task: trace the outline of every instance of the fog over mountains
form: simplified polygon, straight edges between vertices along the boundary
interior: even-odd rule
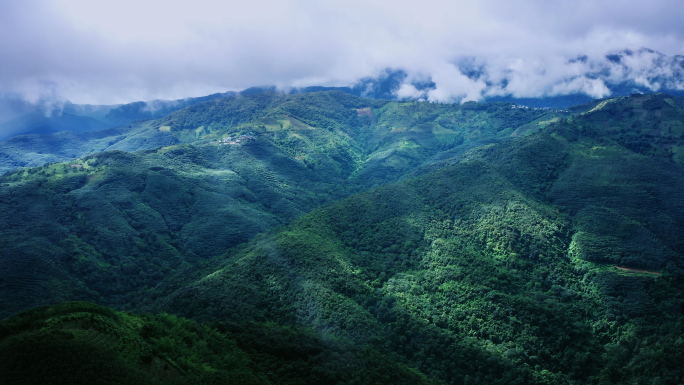
[[[480,100],[484,98],[499,96],[509,96],[519,98],[547,97],[580,94],[595,98],[621,95],[627,92],[638,93],[666,91],[680,91],[684,89],[683,69],[684,56],[668,56],[647,48],[636,50],[627,49],[600,56],[581,55],[561,62],[564,58],[552,59],[545,63],[525,63],[524,59],[519,59],[504,68],[496,63],[480,62],[475,58],[458,61],[459,71],[471,81],[471,88],[465,94],[465,99]],[[438,86],[424,94],[430,100],[441,101],[447,97]],[[417,96],[416,90],[411,85],[404,83],[397,96]]]
[[[76,104],[107,105],[124,104],[142,100],[173,100],[239,90],[261,85],[272,85],[285,90],[312,86],[345,87],[386,74],[387,68],[407,74],[395,92],[398,97],[416,97],[442,102],[511,96],[521,98],[579,94],[605,98],[618,84],[631,83],[626,87],[656,91],[666,88],[678,89],[679,54],[683,52],[682,7],[675,0],[649,4],[632,1],[586,1],[553,3],[534,1],[518,4],[497,0],[474,3],[428,0],[419,5],[394,1],[326,3],[304,0],[277,2],[263,0],[241,5],[205,0],[199,0],[190,7],[181,2],[142,1],[104,1],[94,4],[78,0],[30,0],[19,4],[7,3],[0,5],[0,93],[18,94],[30,102],[69,100]]]
[[[405,100],[425,100],[434,102],[503,101],[534,107],[564,108],[604,97],[626,96],[635,93],[663,92],[674,95],[684,95],[684,55],[669,56],[647,48],[635,50],[625,49],[597,56],[581,55],[571,58],[535,62],[519,59],[508,62],[494,62],[471,57],[463,57],[452,63],[449,76],[415,72],[402,68],[388,68],[375,75],[364,77],[346,86],[332,87],[319,86],[299,87],[280,87],[275,85],[249,88],[240,92],[247,94],[276,90],[285,93],[295,93],[335,89],[354,95],[378,99]],[[27,101],[21,94],[6,95],[0,99],[0,140],[23,134],[45,134],[63,131],[90,131],[128,124],[134,120],[159,118],[171,112],[195,103],[236,94],[234,91],[198,97],[173,100],[156,100],[114,105],[80,105],[59,99],[53,94],[32,102]]]
[[[664,92],[679,95],[684,89],[684,55],[668,56],[647,48],[635,50],[626,49],[592,57],[583,54],[573,58],[560,58],[542,62],[528,62],[518,59],[505,66],[500,63],[465,57],[453,63],[455,74],[449,79],[397,70],[387,70],[376,78],[364,78],[351,88],[363,95],[376,98],[421,99],[437,102],[494,101],[508,101],[543,107],[571,106],[594,99],[615,96],[624,96],[634,93]]]

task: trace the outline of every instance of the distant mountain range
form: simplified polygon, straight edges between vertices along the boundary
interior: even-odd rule
[[[565,108],[589,102],[597,97],[596,91],[603,97],[615,97],[643,93],[661,92],[673,95],[684,95],[684,55],[668,56],[650,49],[643,48],[638,50],[622,50],[594,58],[584,55],[567,60],[565,65],[573,68],[569,75],[560,78],[544,89],[535,89],[523,92],[513,85],[520,73],[510,69],[504,76],[493,76],[492,69],[472,58],[466,58],[455,62],[461,73],[470,79],[485,84],[479,100],[485,102],[504,102],[533,107]],[[239,92],[228,92],[176,100],[163,100],[141,101],[120,105],[79,105],[68,102],[57,102],[46,100],[32,104],[16,96],[0,96],[0,141],[17,135],[54,133],[63,131],[84,132],[126,125],[136,120],[160,118],[172,112],[197,103],[238,94],[244,95],[277,91],[291,94],[337,90],[352,95],[375,99],[397,100],[401,98],[399,90],[408,85],[414,90],[409,99],[429,99],[430,92],[438,86],[428,77],[415,81],[401,68],[389,68],[374,76],[364,78],[352,85],[343,87],[327,87],[317,86],[279,90],[274,86],[262,86],[249,88]],[[594,94],[586,89],[586,84],[591,84]]]
[[[65,131],[80,132],[86,132],[125,125],[137,120],[148,119],[156,119],[193,104],[224,97],[235,94],[234,92],[226,92],[199,97],[174,100],[161,100],[143,101],[120,105],[79,105],[68,102],[64,103],[55,103],[43,102],[35,104],[30,104],[17,97],[6,96],[0,99],[0,141],[17,135],[48,134]]]

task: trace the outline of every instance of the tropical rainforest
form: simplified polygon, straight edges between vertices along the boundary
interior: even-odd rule
[[[18,136],[0,143],[0,288],[0,384],[305,384],[681,384],[684,380],[684,98],[660,94],[642,94],[599,100],[565,109],[531,108],[502,102],[453,104],[366,99],[337,91],[284,94],[267,91],[206,99],[160,117],[97,131]]]

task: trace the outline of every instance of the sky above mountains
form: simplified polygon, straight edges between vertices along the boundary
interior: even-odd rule
[[[0,93],[20,94],[29,101],[68,99],[76,103],[108,104],[160,98],[173,99],[248,88],[257,85],[276,85],[281,88],[318,85],[341,86],[381,74],[387,68],[404,70],[408,75],[397,93],[400,97],[417,97],[437,101],[478,100],[485,96],[510,94],[519,98],[582,92],[594,97],[608,96],[607,82],[630,80],[654,90],[664,87],[684,88],[679,82],[665,83],[683,69],[675,56],[684,52],[684,9],[679,1],[538,1],[512,2],[503,0],[463,1],[379,1],[263,0],[245,1],[67,0],[0,0]],[[634,51],[616,61],[605,56],[627,49]],[[435,86],[426,92],[414,86],[431,80]],[[656,51],[639,51],[644,46]]]

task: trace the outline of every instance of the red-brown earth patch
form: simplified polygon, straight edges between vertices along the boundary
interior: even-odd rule
[[[357,115],[360,116],[367,116],[371,117],[373,116],[372,111],[370,107],[367,107],[363,108],[357,109]]]
[[[617,269],[630,272],[634,272],[651,274],[656,275],[662,275],[658,272],[656,272],[638,269],[628,268],[627,267],[613,266]]]

